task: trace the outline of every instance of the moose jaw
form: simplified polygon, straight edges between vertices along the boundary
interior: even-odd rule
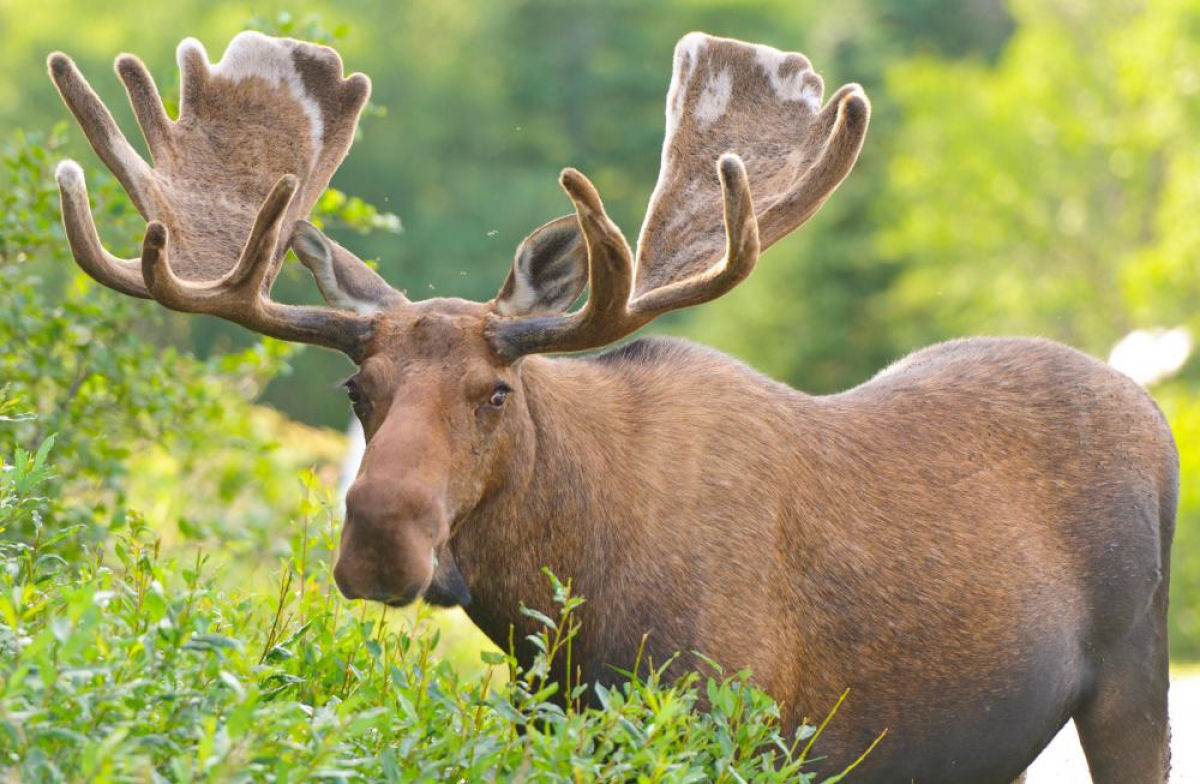
[[[502,646],[532,631],[518,603],[546,606],[551,598],[538,570],[546,565],[588,597],[575,659],[585,681],[612,682],[641,646],[660,663],[677,651],[700,651],[729,668],[751,667],[756,681],[779,700],[786,729],[825,712],[847,686],[852,696],[816,746],[827,770],[838,771],[885,728],[891,733],[853,774],[856,782],[1007,782],[1017,778],[1069,717],[1075,719],[1095,782],[1164,782],[1168,764],[1166,615],[1169,552],[1177,495],[1177,458],[1169,430],[1150,397],[1118,373],[1065,346],[1033,339],[967,339],[920,350],[848,393],[814,398],[772,381],[716,352],[677,340],[639,340],[594,356],[551,359],[546,354],[596,349],[626,337],[664,312],[713,300],[747,278],[762,251],[808,220],[853,167],[871,111],[861,87],[845,85],[822,105],[823,83],[802,55],[693,32],[676,47],[661,168],[634,254],[585,175],[567,168],[559,180],[576,211],[543,225],[522,242],[499,295],[485,304],[450,298],[412,301],[304,219],[347,153],[371,83],[360,73],[343,79],[341,58],[329,48],[242,32],[214,67],[194,39],[180,44],[181,114],[171,121],[145,66],[130,54],[116,60],[154,163],[141,159],[68,56],[50,56],[50,75],[95,150],[149,222],[140,259],[122,260],[104,250],[91,217],[82,169],[68,160],[57,173],[68,240],[77,263],[99,283],[175,310],[216,315],[266,335],[341,350],[360,368],[346,386],[369,443],[351,490],[334,578],[345,595],[400,605],[417,599],[464,606],[473,621]],[[282,305],[269,296],[289,246],[311,272],[329,307]],[[673,670],[704,665],[685,655]]]

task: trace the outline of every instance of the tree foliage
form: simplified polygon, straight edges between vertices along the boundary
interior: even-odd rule
[[[1018,29],[996,66],[922,58],[894,64],[888,71],[888,90],[905,114],[883,202],[892,205],[887,227],[878,235],[881,254],[904,269],[885,298],[889,323],[905,325],[914,341],[980,331],[1049,335],[1102,355],[1131,327],[1182,324],[1200,326],[1200,311],[1193,302],[1200,280],[1194,261],[1200,248],[1200,229],[1192,217],[1200,206],[1197,150],[1191,140],[1200,116],[1200,36],[1180,32],[1200,32],[1200,6],[1192,1],[1140,3],[1109,2],[1101,9],[1069,3],[1018,3]]]

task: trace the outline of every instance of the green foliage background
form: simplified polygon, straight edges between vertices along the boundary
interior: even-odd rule
[[[157,542],[165,559],[205,550],[216,567],[217,613],[275,590],[272,571],[262,568],[313,551],[299,596],[327,585],[328,551],[292,541],[300,521],[321,518],[320,489],[333,482],[349,411],[334,385],[349,367],[340,356],[263,340],[210,318],[185,318],[112,294],[77,272],[63,242],[50,174],[58,159],[74,156],[87,169],[104,238],[114,252],[132,256],[144,226],[74,127],[43,71],[48,51],[71,53],[131,135],[135,127],[110,61],[121,50],[141,55],[169,96],[176,85],[173,48],[183,36],[199,37],[215,60],[230,37],[246,26],[338,44],[348,68],[372,75],[375,96],[360,138],[319,209],[331,232],[413,296],[445,294],[487,299],[499,286],[517,241],[534,226],[569,210],[555,177],[568,164],[588,172],[626,233],[635,234],[657,170],[672,44],[696,28],[804,52],[832,86],[851,81],[863,83],[875,106],[871,131],[856,171],[810,224],[769,251],[750,280],[716,303],[666,318],[651,328],[708,342],[801,389],[820,394],[854,385],[913,348],[965,334],[1040,334],[1102,356],[1130,329],[1182,325],[1200,332],[1200,147],[1200,0],[848,0],[834,5],[778,0],[671,0],[659,3],[549,0],[267,3],[132,0],[110,8],[76,0],[0,1],[0,429],[1,525],[11,584],[99,579],[101,572],[75,573],[123,538]],[[1183,483],[1172,575],[1172,652],[1178,660],[1200,660],[1200,363],[1192,359],[1175,378],[1152,389],[1171,422],[1182,454]],[[493,671],[477,659],[483,644],[460,618],[441,614],[421,622],[441,630],[436,654],[470,678]],[[319,301],[310,283],[290,264],[278,291],[291,301]],[[257,635],[253,612],[227,634]],[[137,571],[124,570],[121,584],[136,595]]]

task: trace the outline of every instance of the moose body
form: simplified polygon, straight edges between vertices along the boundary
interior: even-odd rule
[[[218,315],[265,334],[340,350],[359,366],[346,386],[368,443],[350,491],[334,578],[344,595],[402,606],[422,596],[437,604],[457,604],[499,645],[533,631],[518,604],[549,605],[546,566],[588,597],[574,661],[587,681],[606,682],[633,666],[639,647],[658,664],[681,651],[675,670],[702,665],[690,652],[742,669],[780,701],[786,728],[825,714],[847,687],[851,698],[815,747],[828,771],[840,770],[886,728],[890,734],[854,773],[856,782],[1007,782],[1019,775],[1069,717],[1074,717],[1097,784],[1163,783],[1168,767],[1166,617],[1169,551],[1177,489],[1177,460],[1169,431],[1149,396],[1121,375],[1071,349],[1041,340],[971,339],[920,350],[851,392],[823,397],[805,396],[713,351],[675,341],[638,341],[590,358],[551,359],[542,355],[605,347],[664,313],[717,298],[750,275],[761,251],[809,219],[849,172],[866,136],[870,105],[858,85],[844,85],[822,106],[823,83],[802,55],[700,34],[686,35],[676,48],[661,172],[634,254],[586,176],[568,168],[559,180],[576,210],[537,229],[519,245],[508,278],[493,301],[411,300],[304,219],[347,151],[371,85],[361,73],[343,79],[340,57],[328,48],[244,32],[214,67],[195,40],[180,44],[181,102],[178,120],[168,119],[146,67],[129,54],[116,61],[155,164],[143,160],[67,56],[51,55],[50,75],[96,150],[149,221],[140,259],[119,259],[103,249],[91,217],[81,168],[66,161],[57,170],[67,237],[79,266],[104,285],[182,311]],[[329,307],[281,305],[269,293],[289,247],[312,273]]]
[[[541,565],[572,578],[587,601],[575,657],[585,680],[613,681],[610,665],[631,669],[646,633],[644,656],[662,663],[674,652],[701,651],[730,668],[752,667],[755,680],[781,701],[785,725],[824,715],[846,687],[851,695],[816,747],[834,772],[852,760],[886,727],[891,733],[855,771],[854,781],[1011,782],[1074,714],[1093,760],[1118,748],[1126,762],[1161,767],[1166,682],[1166,571],[1178,473],[1172,439],[1158,410],[1143,390],[1105,365],[1061,345],[1042,340],[972,339],[924,349],[849,392],[820,398],[801,394],[711,350],[677,341],[642,340],[591,359],[531,361],[522,373],[531,438],[510,465],[503,490],[464,520],[448,544],[472,597],[465,611],[498,645],[507,646],[510,624],[531,634],[518,602],[550,599],[533,595]]]

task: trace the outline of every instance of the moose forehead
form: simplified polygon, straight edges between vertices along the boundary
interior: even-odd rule
[[[484,328],[489,311],[489,305],[455,298],[436,298],[408,304],[403,308],[380,313],[375,318],[368,359],[362,364],[366,367],[373,358],[386,358],[401,367],[411,364],[433,362],[462,362],[470,360],[484,360],[489,364],[500,365],[501,361],[490,348],[484,336]]]

